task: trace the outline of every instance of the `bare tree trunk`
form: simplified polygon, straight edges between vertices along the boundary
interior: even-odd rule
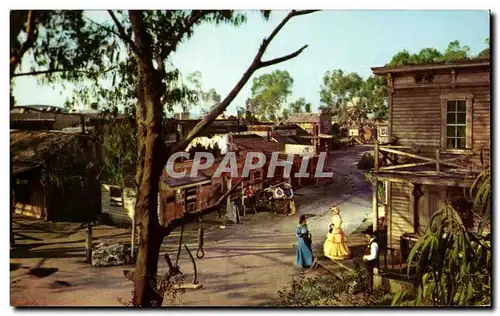
[[[161,101],[161,80],[153,66],[150,49],[150,40],[142,25],[142,13],[138,11],[128,11],[135,38],[135,43],[143,54],[137,56],[139,71],[139,103],[137,112],[138,132],[138,160],[136,181],[138,186],[136,210],[140,228],[139,237],[139,254],[136,262],[134,303],[138,306],[160,306],[163,298],[156,293],[156,279],[160,247],[164,237],[161,232],[158,217],[158,198],[159,182],[163,165],[162,119],[163,113]]]

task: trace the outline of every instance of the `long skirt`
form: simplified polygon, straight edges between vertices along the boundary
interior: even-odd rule
[[[306,244],[302,238],[299,238],[296,253],[296,257],[295,264],[303,268],[308,268],[312,266],[314,259],[313,261],[313,256],[311,246]]]
[[[333,260],[342,260],[347,259],[350,255],[350,253],[345,236],[340,228],[332,232],[327,234],[326,240],[324,244],[324,255],[329,258]]]

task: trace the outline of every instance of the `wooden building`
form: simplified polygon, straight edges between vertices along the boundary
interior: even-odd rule
[[[279,152],[279,161],[286,161],[285,144],[271,141],[257,135],[236,135],[228,134],[227,143],[228,152],[235,152],[237,158],[238,176],[234,177],[227,173],[222,173],[220,177],[213,176],[222,161],[225,153],[215,157],[215,162],[211,167],[199,171],[197,177],[189,177],[194,160],[177,161],[173,167],[176,172],[186,171],[187,175],[180,178],[169,178],[165,171],[163,175],[160,186],[160,222],[164,224],[183,216],[185,212],[190,212],[207,207],[216,203],[223,194],[234,185],[241,182],[241,189],[251,184],[257,192],[267,187],[287,181],[283,176],[284,167],[277,167],[273,175],[268,177],[268,166],[273,152]],[[241,177],[247,152],[263,152],[266,156],[266,164],[261,168],[250,170],[248,177]],[[299,172],[304,155],[296,155],[292,164],[291,175],[292,181],[294,172]],[[313,154],[309,159],[308,170],[312,179],[317,163],[317,156]],[[241,199],[242,190],[236,190],[229,200]],[[302,180],[302,184],[307,184],[307,180]],[[205,151],[211,148],[198,148]],[[206,145],[211,146],[207,141]],[[195,139],[194,143],[199,143]]]
[[[452,205],[462,213],[466,225],[472,228],[475,224],[470,213],[471,203],[464,196],[464,189],[469,188],[477,174],[490,164],[490,60],[475,60],[454,63],[372,68],[374,75],[387,76],[388,86],[389,109],[388,136],[391,142],[381,145],[376,142],[374,150],[375,155],[374,178],[386,183],[387,207],[387,249],[391,251],[403,251],[403,258],[408,251],[405,247],[401,248],[407,240],[415,240],[426,228],[433,214],[447,205]],[[378,201],[374,182],[374,228],[380,230],[377,211]]]
[[[87,136],[79,133],[67,133],[59,131],[31,131],[11,130],[10,134],[11,168],[11,189],[14,212],[37,218],[52,220],[85,220],[94,218],[100,211],[100,185],[97,178],[99,167],[100,156],[97,144]]]
[[[290,114],[288,118],[285,122],[287,124],[295,124],[299,126],[312,136],[304,136],[301,138],[308,138],[312,141],[312,145],[313,145],[317,148],[317,152],[327,152],[331,149],[332,129],[332,119],[331,115],[325,112],[321,112],[317,113],[296,113]]]
[[[68,112],[64,108],[52,106],[33,105],[29,106],[16,106],[10,110],[10,129],[37,130],[62,130],[66,128],[78,127],[87,122],[93,118],[98,117],[99,112],[94,110],[83,110],[78,112],[74,111]]]

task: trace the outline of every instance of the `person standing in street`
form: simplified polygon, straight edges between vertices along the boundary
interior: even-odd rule
[[[307,224],[306,215],[300,215],[299,223],[296,229],[296,235],[298,239],[295,264],[300,267],[305,268],[311,268],[314,262],[313,257],[312,248],[312,244],[311,235],[308,229]]]
[[[379,247],[377,239],[376,239],[372,228],[369,227],[363,232],[368,240],[368,244],[365,251],[365,255],[363,257],[363,261],[368,271],[369,276],[368,277],[368,286],[370,291],[373,290],[373,283],[374,269],[377,265],[379,252]]]
[[[256,214],[257,214],[256,207],[255,195],[255,191],[253,189],[252,185],[248,185],[246,188],[244,193],[246,198],[249,200],[250,205]],[[244,205],[243,207],[245,207]]]

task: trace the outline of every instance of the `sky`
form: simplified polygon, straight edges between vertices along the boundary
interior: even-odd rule
[[[292,94],[288,99],[288,103],[301,97],[312,103],[313,112],[320,104],[319,91],[325,71],[341,69],[345,72],[355,72],[364,77],[371,75],[371,67],[384,66],[397,51],[405,49],[415,53],[426,47],[434,47],[443,52],[451,41],[458,40],[461,45],[468,45],[475,55],[486,47],[485,39],[490,36],[490,16],[488,11],[383,11],[367,11],[327,10],[291,19],[271,43],[264,57],[265,60],[288,54],[307,44],[308,48],[296,58],[278,65],[261,69],[257,71],[228,108],[228,113],[235,113],[237,107],[244,106],[246,100],[251,94],[251,82],[254,77],[279,69],[288,71],[294,80]],[[224,98],[231,90],[251,62],[263,38],[267,37],[289,11],[274,11],[268,21],[264,20],[258,12],[249,12],[246,24],[239,27],[224,25],[215,26],[207,24],[197,27],[192,37],[182,43],[171,59],[184,76],[195,71],[201,71],[203,88],[207,90],[213,88]],[[63,106],[67,96],[71,93],[71,89],[64,90],[61,86],[40,86],[34,77],[16,77],[14,93],[18,105],[41,104]],[[98,20],[108,17],[105,12],[92,11],[89,15]],[[193,109],[192,114],[198,114],[200,109]]]

